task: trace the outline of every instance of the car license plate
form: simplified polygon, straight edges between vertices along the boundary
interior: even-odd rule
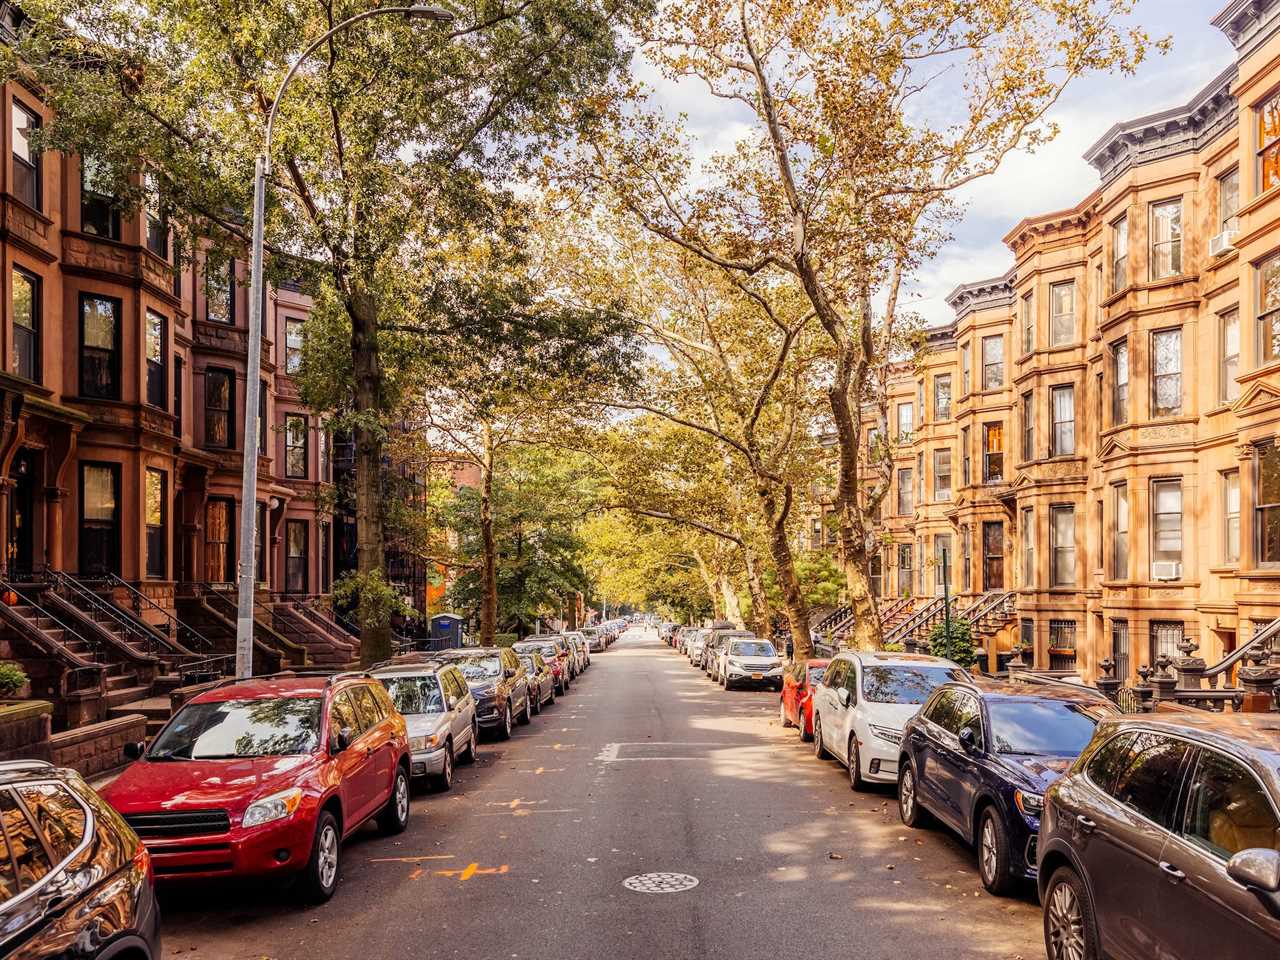
[[[758,681],[763,679],[763,673],[753,673],[751,676],[752,680]]]

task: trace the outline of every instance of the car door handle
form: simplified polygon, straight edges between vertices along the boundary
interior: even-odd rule
[[[1090,833],[1096,829],[1097,822],[1083,815],[1077,815],[1075,819],[1077,824],[1083,832]]]
[[[1179,870],[1176,866],[1166,861],[1161,861],[1159,865],[1160,869],[1176,882],[1179,882],[1185,879],[1186,875],[1183,871]]]

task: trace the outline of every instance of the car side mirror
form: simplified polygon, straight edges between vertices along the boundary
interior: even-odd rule
[[[1226,868],[1228,874],[1233,880],[1254,892],[1272,894],[1280,892],[1280,851],[1263,848],[1252,848],[1238,852],[1228,862]]]
[[[353,731],[349,728],[343,727],[337,733],[335,739],[336,748],[339,753],[346,751],[351,745],[353,738]]]
[[[838,688],[837,696],[839,701],[842,706],[847,707],[849,706],[851,697],[848,689],[844,687]]]
[[[459,701],[457,697],[451,695],[446,698],[446,708],[451,711],[456,709]]]
[[[974,754],[978,752],[977,737],[972,727],[964,727],[957,736],[962,747],[967,753]]]
[[[141,759],[145,751],[146,746],[145,741],[138,741],[136,742],[128,742],[123,745],[123,754],[125,758],[131,761],[135,761]]]
[[[504,677],[507,679],[513,679],[516,675],[516,670],[510,667],[504,668]]]

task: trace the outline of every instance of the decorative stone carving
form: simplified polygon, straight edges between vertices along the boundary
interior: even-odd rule
[[[1165,443],[1189,439],[1191,435],[1190,425],[1180,423],[1160,424],[1139,428],[1138,437],[1141,442],[1156,443]]]

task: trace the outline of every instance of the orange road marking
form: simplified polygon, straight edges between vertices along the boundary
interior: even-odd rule
[[[435,871],[435,876],[456,877],[462,883],[477,875],[500,875],[508,873],[509,867],[507,863],[495,868],[480,868],[477,862],[472,862],[462,870],[447,870]]]
[[[373,858],[369,862],[380,863],[417,863],[423,861],[428,861],[449,859],[453,859],[455,855],[424,855],[420,856],[411,856],[391,858]]]
[[[424,871],[421,867],[419,867],[412,871],[409,877],[409,880],[416,880],[421,877]]]

